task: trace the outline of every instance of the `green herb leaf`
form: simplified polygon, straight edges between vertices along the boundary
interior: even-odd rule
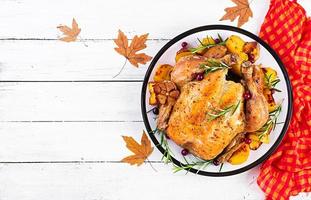
[[[161,145],[165,151],[161,159],[166,164],[171,163],[172,161],[172,155],[174,155],[170,148],[166,137],[166,133],[165,132],[158,129],[156,129],[151,132],[154,134],[156,133],[160,135],[160,144],[158,145]]]
[[[280,103],[277,108],[273,111],[269,113],[269,117],[268,121],[264,124],[262,128],[257,131],[258,136],[260,140],[266,135],[269,134],[272,129],[274,130],[276,125],[279,123],[277,123],[277,119],[280,115],[282,108]]]
[[[272,89],[278,92],[281,92],[281,90],[275,88],[276,86],[280,81],[280,79],[276,78],[278,79],[272,80],[272,74],[269,75],[269,76],[265,73],[264,72],[265,83],[266,87],[270,89]]]
[[[200,68],[203,69],[204,69],[205,74],[206,74],[219,70],[225,69],[229,69],[230,67],[226,64],[223,62],[213,59],[209,59],[207,62],[200,64]]]
[[[198,42],[199,40],[200,45],[198,47],[194,48],[191,48],[188,50],[194,54],[203,50],[206,49],[219,45],[225,45],[226,41],[227,40],[223,41],[223,40],[218,33],[218,37],[220,41],[220,42],[216,44],[205,44],[207,45],[203,44],[203,42],[199,39],[197,37]],[[209,37],[208,35],[207,37]]]
[[[233,115],[239,106],[241,101],[239,101],[236,105],[232,105],[223,109],[215,110],[213,111],[216,113],[207,113],[210,117],[208,121],[211,121],[226,114],[227,113],[232,111],[232,115]]]
[[[181,166],[175,165],[173,167],[173,171],[174,173],[178,172],[182,170],[186,170],[187,172],[191,170],[192,169],[196,169],[197,171],[197,173],[203,169],[205,169],[208,165],[212,163],[213,160],[201,160],[201,159],[197,161],[189,161],[183,156],[184,159],[186,164],[181,163]]]

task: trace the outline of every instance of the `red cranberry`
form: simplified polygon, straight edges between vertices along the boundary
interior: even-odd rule
[[[184,156],[188,155],[189,151],[187,149],[183,149],[181,152],[182,155]]]
[[[214,165],[217,166],[221,163],[216,159],[214,159],[213,162]]]
[[[214,40],[216,44],[220,43],[220,40],[217,38]]]
[[[249,100],[251,97],[251,93],[248,91],[247,91],[243,94],[243,98],[246,100]]]
[[[156,107],[152,109],[153,114],[158,115],[159,113],[159,109],[160,108]]]
[[[245,138],[244,141],[246,144],[249,144],[253,141],[249,138]]]
[[[255,58],[253,54],[248,54],[248,60],[252,63],[256,62],[255,61]]]
[[[199,81],[203,80],[204,78],[204,73],[198,73],[196,76],[196,80]]]
[[[181,46],[184,48],[189,44],[186,42],[182,42]]]

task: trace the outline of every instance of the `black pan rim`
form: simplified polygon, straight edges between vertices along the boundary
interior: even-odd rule
[[[190,172],[206,176],[211,176],[215,177],[228,176],[239,174],[244,172],[260,164],[268,158],[277,148],[281,142],[285,135],[289,126],[290,121],[292,114],[292,105],[293,97],[291,84],[286,70],[281,60],[277,54],[270,46],[257,36],[250,32],[243,29],[227,25],[207,25],[194,28],[182,33],[171,40],[163,46],[153,59],[148,68],[145,75],[142,87],[141,98],[141,108],[143,120],[148,133],[150,137],[154,144],[163,155],[165,151],[159,143],[159,142],[152,132],[147,115],[146,106],[145,102],[147,85],[150,76],[152,71],[156,64],[159,59],[167,49],[177,42],[183,38],[195,33],[208,30],[227,30],[236,32],[247,36],[260,43],[263,47],[267,49],[277,62],[285,78],[288,94],[288,110],[285,122],[281,132],[275,143],[273,145],[265,154],[255,161],[250,164],[239,169],[234,170],[225,172],[209,172],[200,170],[192,169],[189,170]],[[178,166],[182,166],[181,162],[177,160],[173,156],[172,160],[174,164]]]

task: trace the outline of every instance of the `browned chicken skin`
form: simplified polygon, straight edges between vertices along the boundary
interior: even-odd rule
[[[171,73],[171,80],[180,88],[185,84],[193,80],[195,75],[195,74],[204,72],[204,69],[201,68],[200,65],[208,61],[209,58],[203,56],[193,55],[189,55],[191,56],[186,56],[180,59],[176,64],[172,72]],[[235,54],[228,54],[219,59],[215,59],[215,61],[221,61],[230,66],[231,65],[235,64],[237,60],[237,55]]]
[[[268,103],[266,99],[263,94],[264,80],[264,75],[261,69],[257,66],[253,65],[252,66],[250,62],[246,62],[242,64],[242,73],[247,87],[251,94],[251,98],[246,101],[245,113],[246,121],[246,127],[245,132],[254,132],[260,129],[267,121],[269,116],[268,107]]]
[[[206,60],[206,58],[202,56],[192,55],[190,56],[182,57],[176,64],[172,72],[171,73],[171,80],[175,83],[176,83],[179,88],[183,86],[184,84],[193,80],[195,74],[197,73],[201,73],[205,70],[201,68],[200,69],[200,64],[204,63]]]
[[[187,149],[195,155],[203,159],[209,160],[214,158],[220,154],[236,135],[244,131],[244,125],[243,98],[244,88],[241,84],[226,80],[227,69],[207,74],[202,81],[192,81],[184,85],[181,89],[180,96],[175,104],[168,123],[167,132],[168,136],[177,144]],[[223,109],[233,105],[238,105],[235,112],[229,112],[223,116],[213,120],[210,120],[208,113],[212,113],[216,109]]]

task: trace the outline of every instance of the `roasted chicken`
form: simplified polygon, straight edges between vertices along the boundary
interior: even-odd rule
[[[155,83],[153,88],[159,108],[159,114],[157,122],[157,128],[166,131],[166,134],[178,145],[187,149],[193,154],[205,160],[212,160],[221,163],[229,160],[234,154],[239,149],[246,145],[245,140],[245,133],[258,131],[267,121],[269,116],[267,100],[263,94],[264,80],[264,76],[262,70],[248,61],[245,62],[242,56],[246,53],[228,51],[228,47],[217,45],[206,50],[200,55],[186,55],[179,58],[176,64],[169,72],[170,80],[165,80],[161,82]],[[243,76],[241,81],[236,82],[226,79],[228,71],[228,66],[238,67]],[[226,67],[210,72],[204,76],[205,68],[203,66],[212,61],[219,63],[224,63]],[[250,43],[245,46],[245,50],[249,55],[259,50],[256,43]],[[248,100],[245,96],[245,92],[251,96]],[[235,42],[228,46],[235,46]],[[198,75],[202,76],[199,80]]]

